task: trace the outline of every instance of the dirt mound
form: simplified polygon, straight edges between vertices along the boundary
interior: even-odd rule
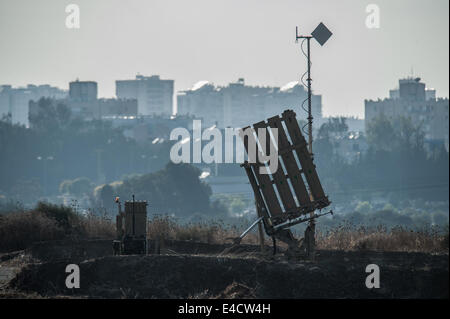
[[[448,298],[448,256],[433,256],[424,254],[380,253],[371,253],[319,252],[318,260],[314,262],[289,262],[280,257],[274,259],[188,255],[108,256],[89,260],[79,263],[81,276],[81,289],[70,290],[65,287],[65,268],[70,261],[60,261],[28,265],[10,282],[10,288],[22,291],[37,292],[44,296],[64,295],[69,296],[88,296],[94,298],[331,298]],[[369,290],[365,285],[366,276],[365,267],[373,262],[380,266],[381,274],[381,288]]]
[[[74,262],[80,262],[84,260],[106,256],[113,254],[112,244],[112,240],[106,240],[103,239],[99,240],[68,240],[48,241],[33,243],[25,252],[36,259],[43,261],[71,260]]]
[[[216,297],[218,299],[251,299],[256,298],[255,294],[253,289],[245,285],[234,282],[231,285],[227,286],[223,292]]]

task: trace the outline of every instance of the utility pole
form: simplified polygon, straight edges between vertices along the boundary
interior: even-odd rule
[[[311,157],[313,160],[314,156],[312,147],[313,141],[313,136],[312,132],[313,128],[312,103],[312,91],[311,84],[312,80],[311,75],[311,56],[310,43],[312,38],[314,38],[318,41],[321,46],[330,38],[332,34],[330,30],[321,22],[311,34],[306,36],[298,34],[298,27],[296,27],[296,43],[300,39],[307,40],[307,51],[306,55],[307,61],[307,70],[308,110],[308,118],[307,116],[308,124],[308,146]],[[314,259],[315,243],[315,222],[314,217],[315,213],[313,210],[310,214],[310,220],[306,231],[305,232],[305,241],[307,245],[307,251],[310,255],[310,259]],[[314,199],[310,191],[311,200],[315,200]]]
[[[314,37],[312,36],[308,36],[298,35],[298,26],[296,29],[296,42],[300,39],[305,39],[307,42],[307,80],[308,102],[308,118],[307,116],[308,124],[308,144],[310,155],[313,156],[312,145],[313,140],[312,129],[313,120],[312,111],[312,97],[311,80],[312,82],[311,73],[311,69],[310,46],[310,40]]]
[[[332,35],[331,31],[321,22],[311,34],[306,36],[298,34],[298,27],[296,27],[296,43],[299,39],[303,39],[307,41],[307,52],[306,56],[307,60],[307,79],[308,101],[308,137],[309,151],[312,158],[313,156],[312,145],[313,141],[312,126],[313,122],[312,109],[312,91],[311,84],[312,80],[311,75],[311,58],[310,43],[312,38],[315,38],[322,47]]]
[[[308,36],[298,35],[298,27],[296,27],[296,43],[299,39],[303,39],[307,41],[307,53],[306,57],[307,59],[307,75],[308,107],[308,118],[307,116],[308,124],[308,149],[312,159],[313,155],[312,145],[313,141],[312,128],[313,121],[312,110],[312,93],[311,82],[312,80],[311,75],[311,71],[310,44],[312,36]],[[311,218],[308,224],[308,228],[305,234],[305,241],[308,242],[311,237],[309,233],[311,231],[314,238],[315,234],[315,222],[313,218],[315,213],[311,210],[310,215]],[[311,193],[310,191],[310,196],[311,200],[314,200]]]
[[[310,43],[311,37],[307,37],[307,57],[308,65],[307,72],[308,79],[307,77],[308,89],[308,130],[309,140],[308,138],[309,146],[309,151],[312,158],[313,158],[313,149],[312,151],[313,135],[312,130],[313,130],[312,126],[313,122],[312,109],[312,97],[311,80],[312,82],[311,75],[311,70],[310,49]]]

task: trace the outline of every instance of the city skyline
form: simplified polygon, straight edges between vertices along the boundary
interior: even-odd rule
[[[112,97],[105,97],[99,96],[98,82],[94,80],[81,81],[77,78],[76,80],[69,82],[68,89],[58,87],[54,87],[49,84],[37,84],[31,83],[21,86],[16,86],[9,84],[0,84],[0,94],[2,88],[14,92],[18,92],[29,93],[23,99],[29,98],[31,102],[37,102],[40,97],[54,97],[57,95],[65,94],[68,99],[69,97],[70,88],[72,84],[81,83],[95,85],[95,99],[107,101],[120,100],[149,98],[141,93],[132,93],[137,87],[126,93],[131,87],[122,87],[126,82],[128,86],[133,83],[137,84],[143,80],[147,80],[160,81],[160,75],[154,75],[146,76],[138,73],[134,79],[122,80],[115,80],[115,88],[116,94]],[[246,88],[251,90],[255,89],[260,91],[287,92],[296,87],[300,87],[304,92],[308,88],[298,81],[292,81],[281,87],[273,87],[262,85],[248,85],[244,78],[240,78],[236,81],[231,82],[226,85],[220,86],[208,81],[197,81],[192,87],[185,90],[175,91],[171,91],[173,110],[177,110],[172,115],[182,115],[186,114],[186,109],[180,110],[180,97],[184,97],[187,92],[195,92],[204,86],[212,87],[214,91],[230,88],[230,86],[242,85]],[[421,82],[429,97],[437,100],[444,100],[448,101],[448,97],[440,96],[435,89],[422,82],[422,78],[415,76],[408,76],[398,79],[399,83],[403,81],[416,81]],[[315,95],[313,92],[313,100],[318,97],[320,101],[320,119],[338,117],[344,117],[348,119],[365,120],[367,110],[366,107],[362,117],[352,114],[338,115],[331,115],[323,114],[322,95]],[[380,97],[373,99],[364,99],[364,104],[373,101],[383,101],[392,99],[399,92],[399,84],[387,90],[388,96]],[[292,108],[297,110],[300,106],[291,98],[290,102],[279,105],[283,108]],[[156,109],[147,115],[165,114],[168,115],[166,105],[160,110]],[[205,109],[191,114],[196,115],[205,114],[211,111],[213,115],[216,110]],[[168,82],[173,89],[175,80],[166,79],[160,83]],[[0,109],[0,115],[6,112],[3,105]],[[42,95],[36,94],[40,89],[47,93]],[[146,115],[145,110],[141,109],[140,115]],[[302,96],[299,96],[299,103],[304,100]],[[218,106],[214,103],[209,108],[215,108]],[[301,117],[306,115],[299,109]],[[170,94],[168,90],[165,94]],[[257,102],[256,107],[260,107]],[[276,107],[276,102],[272,107]],[[317,113],[314,117],[317,119]],[[53,91],[52,95],[49,91]],[[28,105],[28,101],[24,104]]]
[[[38,2],[0,0],[0,29],[2,57],[0,61],[0,83],[18,86],[47,83],[65,89],[69,82],[77,78],[81,80],[96,80],[99,84],[99,97],[113,97],[115,92],[115,79],[132,78],[138,73],[146,75],[158,74],[162,77],[175,80],[175,92],[187,90],[200,80],[207,80],[219,86],[244,78],[249,85],[282,86],[289,82],[298,80],[307,67],[299,43],[295,44],[295,26],[299,26],[301,34],[310,32],[322,21],[332,30],[333,36],[324,47],[312,42],[312,72],[314,93],[323,95],[323,111],[325,116],[350,115],[364,117],[364,100],[387,97],[386,89],[395,87],[398,79],[411,75],[412,71],[431,87],[437,90],[439,96],[448,97],[448,1],[420,1],[377,1],[380,11],[380,29],[369,29],[365,24],[368,2],[354,1],[320,1],[313,4],[302,1],[285,1],[280,3],[248,1],[244,3],[233,1],[205,1],[197,0],[189,2],[132,1],[125,4],[118,1],[74,1],[80,6],[81,28],[76,30],[67,29],[65,25],[66,16],[65,7],[72,2],[47,0]]]

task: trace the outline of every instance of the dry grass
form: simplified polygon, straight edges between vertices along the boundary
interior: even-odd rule
[[[236,225],[226,225],[218,223],[190,223],[182,225],[178,224],[171,218],[167,216],[154,216],[148,223],[148,235],[150,239],[176,240],[202,242],[204,243],[215,244],[230,243],[230,238],[238,237],[242,231]],[[253,233],[249,233],[242,242],[248,244],[254,244],[258,243],[258,236]]]
[[[84,236],[88,238],[100,238],[111,239],[116,236],[116,228],[115,224],[110,219],[105,216],[98,216],[90,212],[87,216],[80,218],[80,223],[84,233]]]
[[[222,241],[221,234],[224,230],[223,226],[217,225],[219,224],[194,223],[183,225],[177,224],[174,220],[167,216],[154,216],[148,223],[148,234],[150,239],[178,240],[192,241],[210,243],[218,243]]]
[[[358,226],[351,223],[346,223],[326,232],[316,231],[316,241],[318,249],[335,250],[351,250],[356,251],[365,250],[388,251],[401,251],[434,253],[448,252],[448,229],[444,233],[441,228],[435,227],[425,227],[419,230],[412,230],[399,226],[389,230],[383,226],[374,227]],[[148,222],[148,234],[151,239],[155,239],[159,238],[163,240],[171,239],[220,244],[232,242],[228,238],[234,238],[239,236],[242,230],[235,226],[227,226],[216,223],[199,223],[195,224],[179,225],[172,219],[166,216],[157,216]],[[241,243],[248,244],[258,244],[259,240],[257,232],[250,232]],[[272,244],[271,239],[265,236],[265,242],[268,246]]]
[[[319,249],[342,250],[365,250],[388,251],[429,252],[427,253],[448,252],[448,229],[446,233],[437,227],[424,227],[418,230],[413,230],[399,226],[395,227],[390,230],[383,226],[373,227],[357,226],[350,223],[346,223],[326,232],[317,232],[317,237],[316,241]]]
[[[79,216],[65,208],[60,210],[57,206],[49,206],[29,211],[0,215],[0,252],[6,252],[25,249],[34,242],[64,239],[69,238],[100,238],[111,239],[115,237],[115,224],[108,218],[96,215],[91,213],[86,216]],[[436,227],[425,227],[419,230],[413,230],[398,226],[389,230],[384,226],[372,227],[358,226],[348,222],[325,232],[318,230],[316,236],[317,249],[338,250],[367,250],[390,251],[426,252],[430,253],[448,252],[449,248],[448,226],[445,231]],[[190,241],[214,244],[232,243],[230,239],[238,237],[242,231],[241,227],[219,223],[193,223],[181,225],[168,216],[155,216],[148,223],[148,238],[153,239]],[[258,234],[256,229],[246,236],[242,242],[244,244],[259,244]],[[272,244],[271,239],[266,236],[265,241],[268,246]],[[299,233],[296,237],[303,237]]]
[[[7,215],[0,215],[0,252],[7,252],[21,250],[25,249],[35,242],[58,240],[69,238],[114,238],[115,234],[115,225],[108,219],[91,214],[87,216],[79,216],[67,209],[61,209],[56,206],[50,206],[49,212],[41,207],[28,211],[11,213]]]

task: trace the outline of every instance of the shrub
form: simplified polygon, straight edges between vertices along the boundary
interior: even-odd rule
[[[442,248],[448,250],[449,248],[449,225],[446,225],[445,229],[445,233],[442,241]]]
[[[101,216],[96,216],[91,213],[86,216],[78,216],[68,207],[53,205],[45,203],[39,203],[35,209],[23,212],[14,212],[6,215],[0,216],[0,252],[6,252],[25,249],[35,242],[57,240],[72,238],[86,239],[93,238],[105,238],[112,239],[115,235],[115,225],[108,219]]]
[[[50,219],[54,220],[60,228],[61,227],[66,233],[66,235],[73,235],[75,236],[83,234],[83,229],[81,225],[81,219],[72,209],[72,208],[61,205],[60,206],[43,202],[39,202],[34,210],[43,214]]]
[[[0,251],[5,252],[25,249],[34,242],[42,241],[63,239],[65,237],[65,233],[64,229],[60,227],[56,221],[37,211],[26,211],[28,212],[12,213],[0,219]]]

